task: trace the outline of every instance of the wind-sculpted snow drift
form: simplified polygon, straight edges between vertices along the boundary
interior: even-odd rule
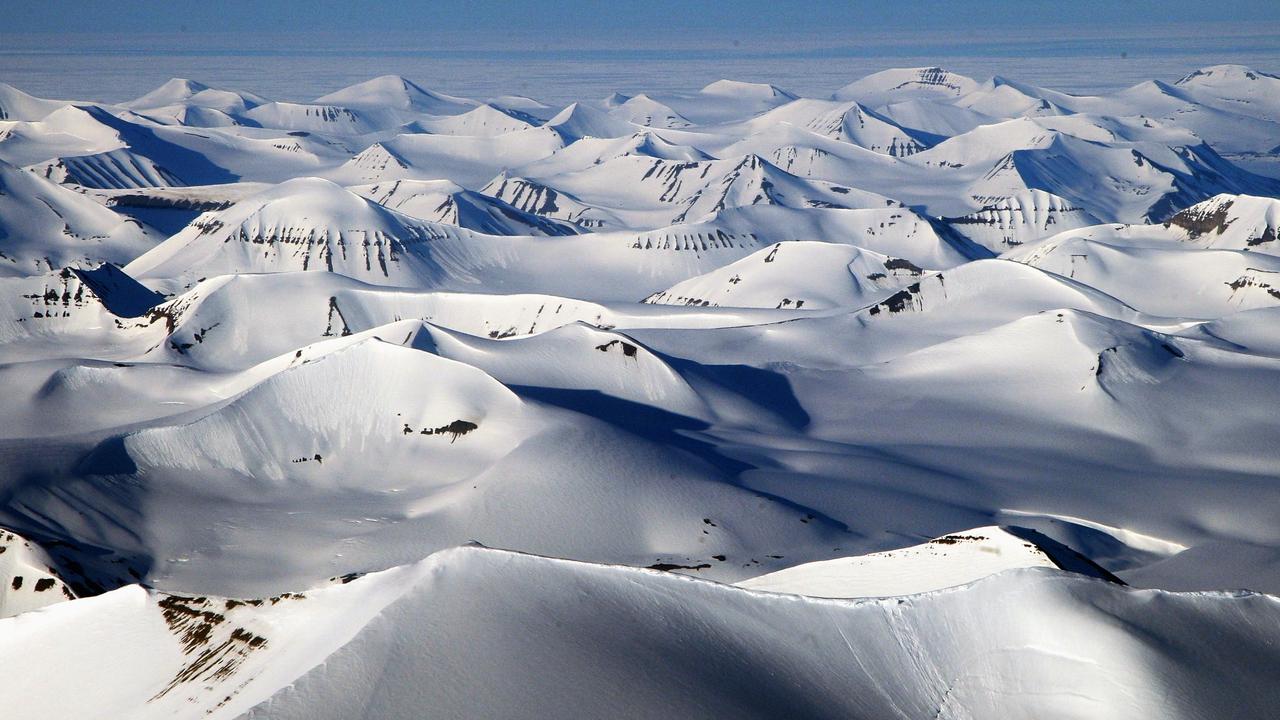
[[[387,75],[303,103],[176,79],[124,105],[41,100],[0,84],[0,705],[6,717],[408,718],[412,717],[1271,718],[1280,705],[1280,215],[1280,78],[1241,66],[1217,66],[1095,98],[931,68],[884,70],[816,99],[729,79],[689,94],[619,93],[558,108],[520,97],[458,98]]]

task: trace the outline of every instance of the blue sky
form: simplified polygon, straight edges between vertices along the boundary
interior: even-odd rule
[[[1170,82],[1202,66],[1231,62],[1280,73],[1280,0],[1166,0],[1162,2],[1104,2],[1097,0],[919,0],[830,2],[821,0],[619,0],[609,3],[567,0],[553,2],[325,0],[274,2],[267,0],[11,0],[0,15],[0,80],[41,96],[117,102],[141,95],[176,75],[281,99],[305,100],[383,73],[397,73],[445,92],[481,98],[517,92],[555,103],[603,96],[612,91],[691,91],[721,77],[775,83],[794,91],[822,96],[858,77],[884,68],[938,65],[982,79],[997,74],[1073,92],[1107,92],[1155,77]]]
[[[166,32],[214,30],[237,32],[269,30],[288,32],[414,30],[432,33],[469,31],[504,32],[528,36],[576,33],[698,32],[727,35],[776,32],[891,31],[910,32],[917,29],[983,30],[1066,25],[1078,28],[1105,28],[1146,23],[1280,22],[1280,3],[1275,0],[1166,0],[1162,2],[1124,2],[1093,0],[900,0],[896,1],[742,0],[715,2],[704,0],[662,0],[599,2],[584,0],[527,1],[439,0],[432,2],[385,2],[378,0],[309,0],[305,2],[273,2],[262,0],[109,0],[16,0],[5,7],[4,32],[70,33]]]

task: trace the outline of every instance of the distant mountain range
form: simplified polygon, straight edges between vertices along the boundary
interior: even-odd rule
[[[415,718],[420,717],[1267,718],[1280,703],[1280,78],[1257,69],[1224,64],[1098,96],[1074,95],[1001,77],[971,78],[937,67],[887,69],[812,98],[765,83],[719,80],[694,93],[616,93],[557,107],[526,97],[455,98],[389,74],[299,103],[177,78],[125,104],[44,100],[0,83],[0,714],[17,718]]]

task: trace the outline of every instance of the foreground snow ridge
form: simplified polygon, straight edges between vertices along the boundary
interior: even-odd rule
[[[1112,717],[1211,712],[1248,713],[1280,700],[1272,681],[1280,666],[1260,632],[1280,620],[1280,602],[1260,594],[1144,592],[1046,567],[1043,552],[1027,542],[1021,558],[1008,558],[999,574],[983,575],[958,551],[954,561],[976,580],[953,590],[858,601],[827,601],[755,593],[657,571],[583,563],[473,547],[444,550],[420,562],[361,577],[336,578],[323,587],[253,600],[171,594],[131,586],[0,622],[0,656],[22,687],[10,700],[37,717],[168,717],[189,712],[214,717],[348,717],[355,711],[378,717],[413,717],[426,702],[446,715],[552,715],[567,708],[595,715],[627,714],[666,695],[673,683],[685,692],[662,703],[665,714],[708,710],[768,718],[797,702],[854,717],[919,716],[919,712]],[[902,574],[924,569],[903,551],[862,558],[870,569],[861,586],[879,596],[894,594],[885,570],[898,554]],[[984,528],[933,540],[941,546],[1014,549],[1021,541],[999,529]],[[446,690],[456,682],[477,682],[472,673],[508,680],[493,692],[461,697]],[[1251,662],[1243,672],[1187,665],[1224,652]],[[64,673],[41,673],[39,663],[69,656]],[[1164,684],[1176,679],[1191,691],[1169,698]],[[779,635],[809,638],[808,646],[777,645]],[[1115,629],[1116,623],[1141,626],[1143,639]],[[129,659],[141,648],[147,661]]]
[[[0,702],[6,718],[802,717],[883,718],[1273,718],[1280,706],[1280,79],[1262,70],[1222,64],[1104,96],[1076,96],[1002,77],[970,78],[939,67],[887,69],[813,98],[767,84],[722,80],[690,93],[617,93],[556,108],[527,97],[461,98],[389,74],[301,103],[179,78],[120,106],[39,99],[0,83]]]

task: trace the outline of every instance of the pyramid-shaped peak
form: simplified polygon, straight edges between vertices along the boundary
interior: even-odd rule
[[[205,90],[209,90],[210,86],[200,82],[184,78],[174,78],[170,79],[155,89],[129,103],[132,106],[152,106],[170,104],[189,98]]]
[[[675,144],[666,140],[649,130],[645,129],[633,135],[626,145],[623,154],[632,154],[672,160],[695,161],[710,160],[710,156],[694,147]]]
[[[620,106],[631,100],[633,96],[626,95],[619,92],[613,92],[602,101],[603,106],[607,108],[612,108]]]
[[[597,109],[576,102],[570,104],[546,122],[544,126],[556,130],[570,141],[587,137],[610,138],[628,136],[634,133],[636,128],[630,123]]]

